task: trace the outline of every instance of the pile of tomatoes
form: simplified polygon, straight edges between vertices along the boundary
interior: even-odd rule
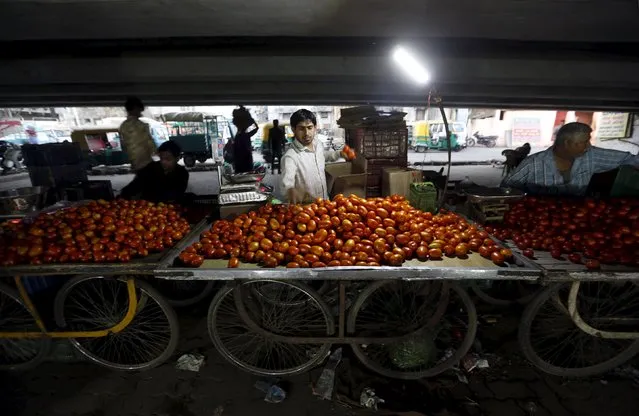
[[[169,204],[156,204],[145,201],[134,201],[120,200],[108,201],[101,200],[90,202],[86,205],[64,209],[48,214],[39,214],[31,224],[25,221],[9,222],[0,226],[0,264],[5,267],[20,264],[37,264],[91,262],[100,263],[107,262],[129,262],[133,257],[145,257],[151,252],[158,252],[171,247],[189,231],[190,227],[188,223],[182,216],[179,208]]]
[[[452,213],[442,213],[435,215],[415,209],[401,196],[367,199],[352,195],[348,197],[339,194],[332,200],[319,199],[314,203],[307,205],[266,205],[255,211],[240,215],[232,221],[222,220],[216,221],[208,231],[202,233],[200,241],[190,246],[180,254],[179,259],[185,265],[198,268],[205,259],[219,259],[228,258],[228,267],[236,268],[240,262],[257,263],[269,268],[285,265],[290,268],[353,266],[400,266],[408,259],[431,260],[441,260],[444,256],[466,258],[470,252],[477,252],[501,265],[513,256],[510,250],[500,247],[489,237],[488,233],[468,223],[461,217]]]
[[[553,258],[562,259],[565,254],[572,263],[583,264],[588,268],[593,269],[599,268],[601,264],[619,264],[631,266],[639,266],[639,199],[618,199],[604,200],[547,198],[528,197],[513,204],[504,217],[504,223],[494,227],[485,228],[501,240],[512,240],[526,256],[534,258],[534,250],[549,251]]]

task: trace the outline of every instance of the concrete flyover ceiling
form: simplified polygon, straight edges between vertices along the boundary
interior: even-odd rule
[[[639,9],[635,0],[399,0],[188,0],[1,0],[0,5],[0,39],[93,39],[240,36],[293,36],[316,37],[337,36],[380,37],[439,37],[589,42],[639,42],[638,18]]]
[[[150,102],[160,104],[301,103],[346,103],[423,104],[428,91],[417,89],[398,73],[389,59],[391,47],[398,42],[407,43],[424,58],[433,74],[434,85],[450,105],[471,106],[595,108],[639,110],[639,8],[637,0],[406,0],[395,2],[376,0],[243,0],[0,0],[0,106],[120,104],[125,95],[138,94]]]

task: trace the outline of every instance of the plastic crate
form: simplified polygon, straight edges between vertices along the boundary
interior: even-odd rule
[[[87,173],[84,165],[80,164],[74,165],[63,165],[55,166],[33,167],[29,167],[28,171],[33,186],[39,186],[56,187],[68,185],[86,181],[88,180]]]
[[[368,159],[373,158],[406,158],[408,147],[408,128],[383,129],[377,128],[359,128],[347,130],[347,143],[351,143],[357,153]]]
[[[50,143],[39,145],[26,144],[22,146],[22,153],[27,167],[44,167],[81,164],[83,163],[83,157],[81,147],[76,143]]]
[[[101,199],[106,200],[110,200],[114,199],[114,195],[111,182],[107,180],[97,180],[93,181],[86,181],[64,189],[65,195],[65,199],[69,201],[96,200]]]
[[[381,176],[385,168],[393,167],[404,168],[408,166],[407,158],[403,158],[399,158],[381,159],[368,159],[366,162],[366,169],[367,173],[374,175],[379,175],[381,181]]]
[[[432,182],[423,182],[419,183],[412,183],[410,186],[409,202],[413,207],[425,212],[429,212],[433,213],[436,211],[437,203],[437,189]]]

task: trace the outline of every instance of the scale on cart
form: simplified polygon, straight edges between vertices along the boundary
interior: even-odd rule
[[[481,187],[476,187],[466,188],[465,192],[467,197],[466,208],[469,216],[478,222],[483,224],[487,222],[498,221],[502,221],[505,213],[509,208],[509,203],[520,199],[524,197],[525,193],[519,190],[510,188],[497,188]]]
[[[266,190],[261,181],[265,175],[264,173],[246,173],[238,174],[224,173],[222,166],[217,167],[219,190],[218,203],[220,206],[220,218],[226,218],[259,208],[269,197],[270,191]]]

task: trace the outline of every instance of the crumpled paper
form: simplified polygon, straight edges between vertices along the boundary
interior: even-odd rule
[[[178,358],[175,368],[179,370],[184,370],[196,372],[200,372],[199,371],[204,362],[205,358],[202,354],[184,354]]]

